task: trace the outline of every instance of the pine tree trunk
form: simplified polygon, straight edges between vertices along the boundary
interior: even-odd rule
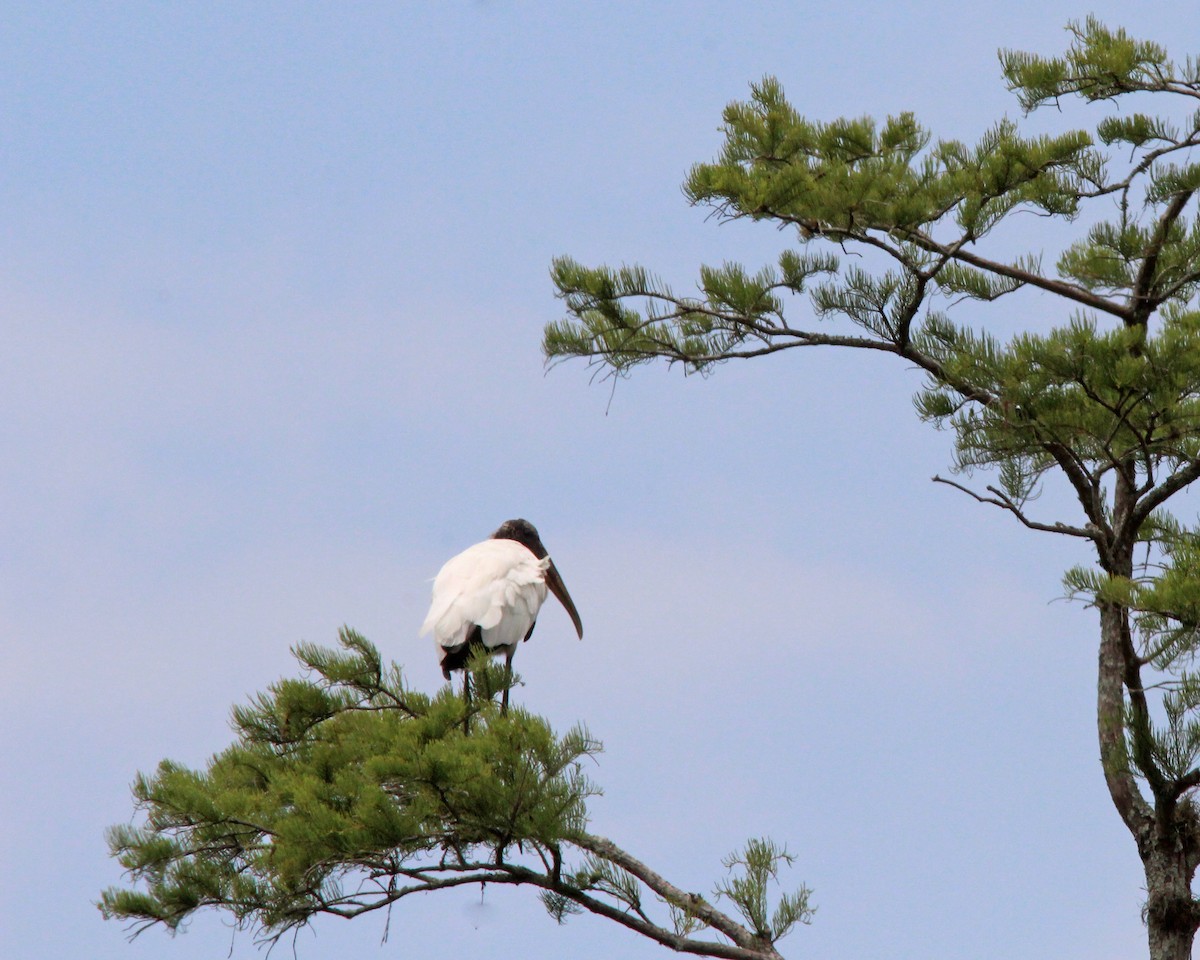
[[[1199,918],[1190,888],[1190,879],[1194,869],[1195,852],[1193,843],[1181,836],[1176,823],[1167,828],[1175,837],[1156,837],[1149,851],[1142,851],[1147,883],[1146,919],[1151,960],[1190,960]]]
[[[1101,757],[1110,796],[1137,845],[1144,866],[1147,895],[1145,911],[1150,960],[1191,960],[1193,940],[1200,925],[1200,906],[1192,895],[1191,882],[1200,861],[1200,828],[1195,807],[1171,781],[1158,774],[1149,798],[1141,792],[1128,750],[1139,751],[1137,720],[1127,713],[1126,690],[1135,698],[1141,691],[1141,681],[1130,641],[1128,611],[1117,604],[1100,603],[1101,635],[1098,686],[1098,714]]]

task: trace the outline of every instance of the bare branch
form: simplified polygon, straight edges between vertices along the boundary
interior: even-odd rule
[[[1034,530],[1072,536],[1084,539],[1097,540],[1100,532],[1092,530],[1072,526],[1058,522],[1051,524],[1042,523],[1029,519],[1016,503],[1004,493],[993,486],[987,485],[986,489],[993,497],[982,496],[969,488],[954,481],[936,475],[931,478],[933,482],[945,484],[966,494],[978,502],[997,506],[1011,513],[1025,526]]]
[[[1130,522],[1135,529],[1139,528],[1154,510],[1172,496],[1200,478],[1200,459],[1194,459],[1186,466],[1172,474],[1157,487],[1150,491],[1139,501],[1130,514]]]

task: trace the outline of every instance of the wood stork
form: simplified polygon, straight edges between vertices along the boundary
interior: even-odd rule
[[[561,577],[533,525],[521,518],[504,522],[488,540],[473,545],[445,563],[434,580],[431,606],[421,629],[421,636],[433,631],[443,674],[448,681],[452,671],[461,670],[464,675],[464,698],[470,699],[470,679],[466,666],[473,652],[482,647],[491,655],[504,655],[508,681],[503,692],[501,712],[506,715],[512,674],[511,663],[519,642],[529,639],[549,588],[566,609],[581,640],[583,633],[581,619]]]

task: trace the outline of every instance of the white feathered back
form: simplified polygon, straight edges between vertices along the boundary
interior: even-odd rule
[[[484,645],[490,649],[517,644],[524,638],[533,624],[546,596],[545,574],[550,562],[548,557],[539,559],[525,546],[513,540],[491,539],[474,545],[446,562],[434,580],[431,606],[420,635],[433,631],[435,643],[444,650],[457,647],[464,643],[474,625],[480,626]]]

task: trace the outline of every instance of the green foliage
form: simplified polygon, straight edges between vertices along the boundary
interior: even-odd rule
[[[589,853],[585,857],[581,866],[566,875],[567,883],[580,890],[602,893],[632,910],[640,911],[642,907],[642,892],[640,882],[627,871],[593,853]]]
[[[1065,56],[1049,58],[1023,52],[1005,51],[1000,55],[1005,78],[1026,111],[1070,95],[1079,95],[1090,101],[1114,99],[1129,92],[1166,90],[1179,71],[1159,44],[1133,39],[1122,29],[1112,30],[1090,15],[1083,23],[1073,22],[1068,27],[1073,39]],[[1190,62],[1181,78],[1186,82],[1200,82],[1200,74]],[[1135,115],[1131,130],[1154,130],[1154,123],[1141,124]],[[1126,140],[1140,144],[1151,138],[1143,137],[1140,141]]]
[[[641,267],[587,268],[567,257],[554,260],[552,276],[576,321],[549,324],[542,343],[548,357],[581,355],[599,356],[618,373],[658,356],[684,363],[691,371],[702,372],[725,353],[739,347],[766,346],[779,327],[784,308],[779,292],[801,293],[814,276],[835,272],[838,262],[834,256],[786,253],[780,258],[779,269],[764,268],[752,274],[736,263],[701,269],[701,297],[680,297]],[[628,306],[630,300],[641,302],[641,310]]]
[[[786,935],[798,923],[810,923],[815,910],[810,904],[811,891],[804,885],[792,893],[784,893],[780,895],[773,912],[768,914],[770,884],[779,882],[780,865],[792,866],[794,858],[768,838],[749,840],[742,852],[730,855],[723,863],[731,872],[730,878],[717,886],[717,893],[733,902],[756,935],[772,943]]]
[[[1160,532],[1155,538],[1159,551],[1158,563],[1144,566],[1141,576],[1130,582],[1128,595],[1120,599],[1134,614],[1141,642],[1141,654],[1160,671],[1179,674],[1186,682],[1188,672],[1194,663],[1198,651],[1197,635],[1200,630],[1200,532],[1176,527]]]
[[[597,791],[581,771],[581,761],[601,749],[582,727],[557,737],[545,722],[515,707],[504,718],[490,701],[476,701],[470,735],[463,733],[464,702],[446,691],[433,698],[406,689],[395,667],[385,675],[376,651],[363,637],[344,629],[341,653],[303,644],[294,652],[310,672],[307,678],[282,680],[232,715],[237,740],[199,772],[165,760],[152,775],[138,775],[132,791],[145,820],[141,826],[116,826],[108,833],[111,850],[141,889],[109,889],[100,904],[105,915],[176,927],[198,909],[211,905],[229,910],[238,921],[273,934],[306,921],[319,912],[355,911],[365,905],[360,897],[342,892],[349,879],[375,878],[385,891],[399,879],[429,880],[426,870],[451,861],[502,859],[509,848],[545,855],[584,828],[586,799]]]
[[[1150,731],[1149,750],[1144,759],[1133,743],[1128,750],[1138,766],[1140,774],[1147,779],[1167,778],[1177,782],[1189,777],[1200,759],[1200,677],[1186,671],[1171,689],[1167,690],[1162,701],[1166,722],[1152,726]],[[1132,715],[1127,722],[1131,740],[1138,726]]]
[[[1145,690],[1135,691],[1126,711],[1126,755],[1138,774],[1158,793],[1174,797],[1182,792],[1181,785],[1200,779],[1200,675],[1194,669],[1200,641],[1200,536],[1166,515],[1146,524],[1142,541],[1158,547],[1159,561],[1152,565],[1147,561],[1133,578],[1107,575],[1081,566],[1068,571],[1064,581],[1071,593],[1095,605],[1105,604],[1129,610],[1137,635],[1140,658],[1160,672],[1161,712],[1157,719],[1150,715],[1143,702]]]
[[[1159,334],[1148,338],[1138,326],[1101,331],[1093,318],[1078,314],[1065,326],[1045,334],[1020,334],[1003,347],[989,336],[972,334],[931,318],[918,339],[920,350],[937,360],[944,377],[919,394],[916,407],[923,417],[952,427],[956,436],[956,466],[960,469],[993,466],[1008,471],[1013,488],[1028,489],[1057,463],[1049,444],[1068,449],[1079,463],[1102,474],[1133,461],[1150,478],[1192,462],[1200,451],[1200,313],[1173,309],[1165,314]],[[964,406],[955,383],[969,382],[999,402]]]

